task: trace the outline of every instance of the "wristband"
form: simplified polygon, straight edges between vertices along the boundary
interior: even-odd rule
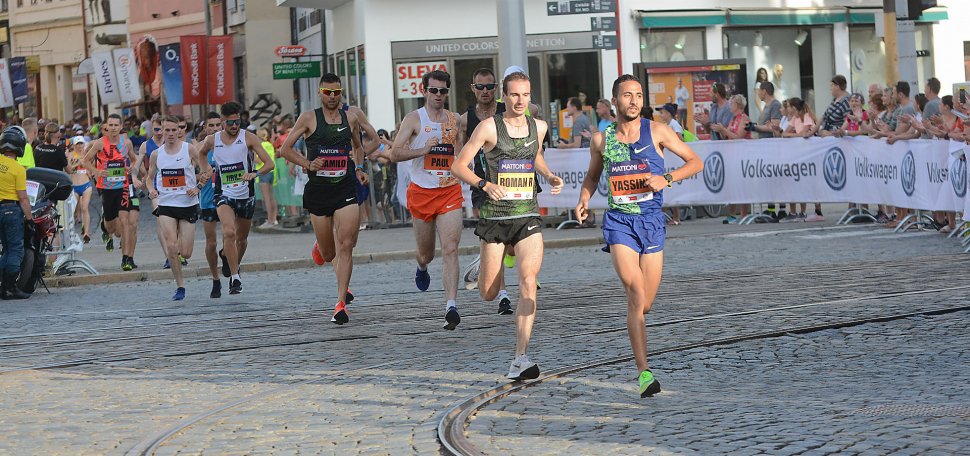
[[[361,165],[356,165],[356,170],[363,170],[363,166]]]
[[[197,189],[202,190],[206,184],[204,183],[199,183],[196,185]]]

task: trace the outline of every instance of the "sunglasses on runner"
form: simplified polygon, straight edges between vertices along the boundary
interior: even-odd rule
[[[428,87],[427,89],[426,87],[427,92],[431,93],[432,94],[436,94],[447,95],[451,89],[447,88]]]
[[[179,128],[185,130],[183,129],[187,129],[187,125],[183,124],[179,125]]]
[[[236,119],[238,120],[227,120],[225,121],[226,125],[230,126],[237,125],[241,125],[241,119]]]
[[[155,127],[153,128],[155,132],[163,131],[162,130],[162,128],[160,127]]]
[[[339,95],[342,91],[344,89],[333,89],[319,88],[320,92],[324,95],[328,96],[336,94]]]
[[[478,90],[492,90],[498,85],[493,83],[491,84],[473,84],[474,87]]]

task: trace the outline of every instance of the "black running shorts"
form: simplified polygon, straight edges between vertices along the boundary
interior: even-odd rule
[[[205,209],[201,209],[201,214],[200,218],[205,222],[218,222],[219,220],[218,214],[216,208],[207,208]]]
[[[336,211],[344,207],[352,205],[356,206],[358,202],[356,185],[353,179],[348,178],[336,184],[325,185],[321,184],[307,183],[304,190],[303,201],[304,207],[313,215],[317,216],[332,217]]]
[[[111,221],[117,218],[121,210],[127,212],[131,209],[130,202],[130,197],[127,188],[121,189],[105,189],[101,190],[103,217],[105,221]]]
[[[542,228],[542,221],[540,217],[536,216],[528,216],[511,219],[499,220],[480,219],[475,230],[475,234],[487,243],[500,243],[508,245],[515,245],[520,241],[532,235],[540,233]]]
[[[159,217],[164,216],[172,218],[178,221],[186,221],[194,224],[198,220],[199,214],[199,206],[196,205],[189,207],[160,206],[156,210]]]

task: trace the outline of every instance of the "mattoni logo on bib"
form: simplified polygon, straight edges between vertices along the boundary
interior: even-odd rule
[[[715,151],[710,154],[704,161],[704,167],[703,176],[706,187],[713,193],[718,193],[723,189],[725,178],[725,166],[723,158],[719,152]]]
[[[833,147],[827,151],[823,159],[823,172],[826,183],[833,190],[838,191],[844,189],[847,179],[847,167],[845,157],[843,151],[837,147]]]
[[[967,187],[967,168],[965,160],[955,159],[951,165],[950,180],[956,196],[961,198],[966,195]]]
[[[912,151],[907,151],[903,158],[900,169],[900,178],[903,191],[907,196],[911,196],[914,194],[917,175],[915,160]]]

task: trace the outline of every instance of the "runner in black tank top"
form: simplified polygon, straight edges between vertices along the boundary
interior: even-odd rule
[[[343,324],[349,321],[346,305],[351,297],[348,292],[353,266],[352,252],[357,240],[359,216],[354,176],[364,185],[369,184],[368,176],[362,171],[363,151],[359,138],[360,124],[356,114],[342,109],[340,80],[338,76],[328,73],[321,77],[319,93],[323,107],[301,114],[282,147],[281,155],[291,162],[304,168],[310,180],[304,191],[304,207],[310,212],[316,240],[310,254],[318,266],[333,261],[337,274],[338,290],[335,311],[331,321],[337,324]],[[307,158],[294,150],[295,142],[301,137],[305,138],[307,146]]]
[[[533,181],[537,171],[553,185],[552,194],[558,194],[563,185],[563,180],[550,172],[541,154],[541,139],[547,132],[547,124],[524,114],[529,105],[531,88],[528,76],[522,73],[512,73],[503,80],[503,97],[507,103],[507,111],[482,122],[465,145],[452,167],[453,176],[484,191],[490,197],[483,204],[476,234],[481,238],[481,264],[478,280],[481,296],[489,302],[497,297],[503,255],[507,246],[512,245],[519,260],[519,285],[520,295],[516,312],[516,340],[515,357],[509,369],[508,378],[514,380],[538,378],[539,368],[526,354],[536,309],[536,279],[541,263],[543,244]],[[483,147],[485,151],[488,179],[482,179],[467,167]]]

